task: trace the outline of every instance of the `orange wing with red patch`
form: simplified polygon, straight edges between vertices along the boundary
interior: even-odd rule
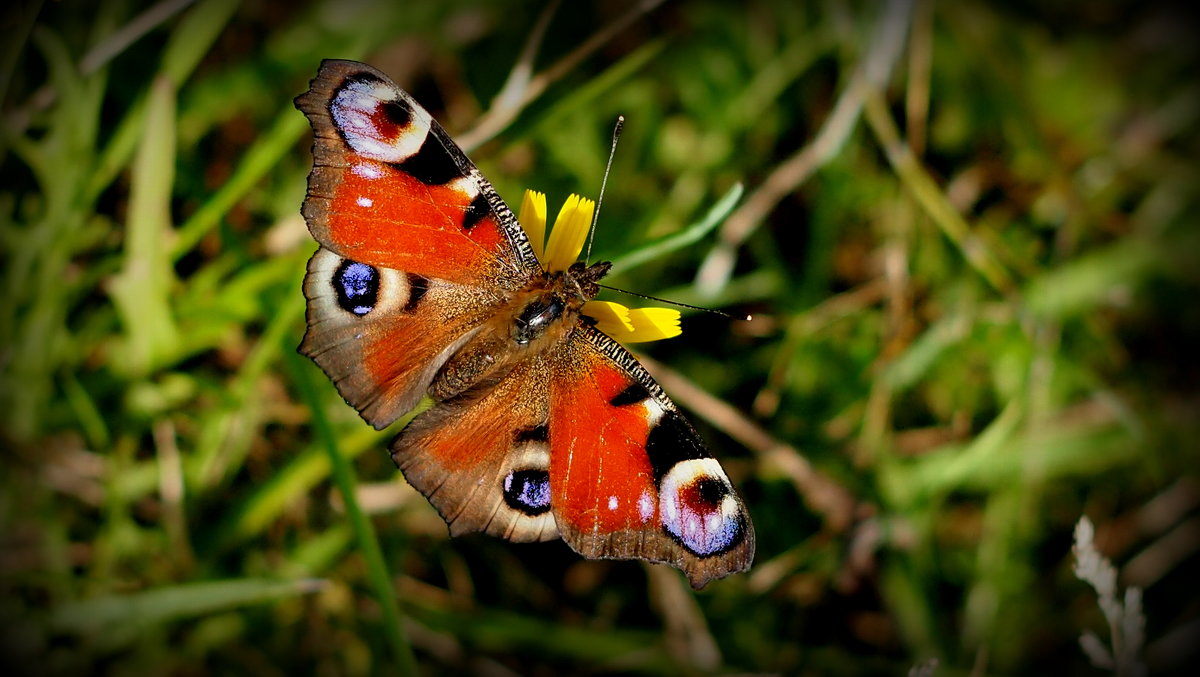
[[[480,531],[518,542],[554,539],[558,534],[550,507],[548,472],[550,460],[546,428],[548,365],[544,358],[522,361],[498,382],[440,403],[418,416],[397,436],[392,445],[392,457],[409,482],[429,499],[449,526],[452,535]]]
[[[355,61],[325,60],[307,92],[296,98],[296,106],[307,115],[314,130],[314,163],[302,212],[321,248],[310,261],[305,283],[308,329],[299,350],[325,370],[344,398],[378,429],[384,427],[417,404],[444,363],[494,312],[507,293],[525,284],[540,269],[526,237],[505,203],[429,113],[378,70]]]
[[[330,378],[346,401],[356,408],[365,420],[381,430],[417,404],[438,372],[453,353],[472,337],[492,312],[487,291],[347,259],[323,247],[310,259],[303,287],[307,301],[307,330],[298,351],[312,358]]]
[[[549,420],[551,504],[559,531],[569,545],[587,558],[642,559],[669,563],[682,569],[694,586],[749,568],[754,555],[754,529],[743,504],[719,463],[707,452],[696,433],[642,366],[613,339],[587,326],[579,326],[564,350],[555,357],[550,388]]]
[[[535,256],[510,209],[430,114],[382,73],[367,65],[351,61],[325,60],[307,92],[296,98],[296,106],[307,115],[314,130],[314,168],[310,174],[303,212],[312,234],[323,246],[350,260],[462,284],[488,285],[512,288],[523,283],[539,268]]]

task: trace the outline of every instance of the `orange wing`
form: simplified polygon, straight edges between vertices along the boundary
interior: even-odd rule
[[[479,530],[517,542],[548,540],[558,536],[550,509],[549,458],[545,423],[547,406],[546,383],[550,373],[543,358],[522,361],[494,386],[482,387],[436,405],[413,420],[394,440],[391,455],[409,483],[424,494],[448,523],[452,536]]]
[[[296,98],[296,106],[307,115],[314,130],[314,168],[310,174],[303,212],[313,236],[324,246],[353,261],[462,284],[485,284],[515,289],[539,269],[535,255],[510,209],[430,114],[381,72],[362,63],[325,59],[309,91]]]
[[[307,92],[296,98],[296,106],[307,115],[314,130],[314,161],[303,211],[310,230],[322,247],[310,261],[304,287],[308,303],[308,330],[299,349],[325,371],[345,398],[370,423],[380,429],[417,404],[442,365],[504,301],[505,295],[526,284],[540,269],[522,229],[500,197],[427,111],[374,67],[350,61],[325,60]]]
[[[495,300],[485,291],[387,268],[376,267],[344,258],[322,247],[310,260],[303,287],[307,300],[307,330],[298,351],[314,360],[331,379],[345,400],[378,430],[387,426],[418,403],[440,368],[454,352],[472,337],[490,314]]]
[[[748,513],[719,463],[707,452],[699,438],[658,385],[625,349],[606,335],[582,324],[553,362],[549,410],[550,470],[551,502],[558,529],[568,544],[586,558],[644,559],[669,563],[683,570],[696,588],[712,579],[748,569],[754,554],[754,532]]]

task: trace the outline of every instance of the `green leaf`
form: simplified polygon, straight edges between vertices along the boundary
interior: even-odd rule
[[[107,595],[91,599],[61,604],[51,612],[50,628],[59,632],[89,635],[109,647],[129,643],[144,631],[173,621],[204,616],[244,606],[264,603],[283,598],[313,593],[323,588],[326,583],[319,579],[284,581],[265,579],[235,579],[231,580],[191,583],[161,587],[127,595]]]
[[[642,246],[624,255],[614,258],[612,262],[615,270],[623,273],[699,241],[719,225],[733,210],[744,191],[742,184],[738,182],[726,192],[700,220],[683,230]]]

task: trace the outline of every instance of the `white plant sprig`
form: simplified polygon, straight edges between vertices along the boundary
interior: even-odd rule
[[[1107,646],[1093,631],[1084,631],[1080,638],[1081,648],[1094,666],[1112,671],[1120,677],[1141,677],[1146,674],[1146,668],[1139,658],[1144,641],[1145,618],[1142,610],[1141,589],[1130,586],[1125,592],[1123,603],[1118,599],[1117,572],[1111,563],[1096,550],[1094,543],[1095,530],[1089,519],[1084,515],[1075,527],[1073,552],[1075,557],[1074,572],[1078,578],[1088,583],[1097,593],[1099,606],[1109,626],[1111,646]]]
[[[907,677],[934,677],[939,662],[937,658],[930,658],[911,667],[908,673]]]

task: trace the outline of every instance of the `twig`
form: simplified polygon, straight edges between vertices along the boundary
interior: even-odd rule
[[[882,14],[872,42],[874,47],[852,77],[821,129],[811,142],[776,168],[763,183],[723,225],[718,243],[705,259],[697,273],[696,286],[703,295],[711,297],[727,283],[733,271],[737,250],[785,196],[791,193],[820,167],[838,154],[859,119],[867,91],[884,84],[900,54],[909,23],[913,0],[892,0]]]
[[[881,278],[876,278],[860,286],[833,296],[804,312],[797,315],[788,322],[783,343],[779,349],[768,374],[766,383],[756,396],[752,408],[756,416],[764,418],[774,414],[782,398],[782,392],[786,383],[792,356],[798,347],[801,339],[814,333],[838,320],[875,304],[884,297],[886,289],[885,281]]]
[[[691,589],[677,572],[660,565],[645,564],[649,582],[650,600],[663,620],[667,650],[680,662],[702,671],[712,671],[721,666],[722,659],[719,648],[708,626],[703,613]]]
[[[932,30],[933,0],[917,0],[909,46],[908,83],[905,102],[907,135],[910,148],[915,156],[920,157],[923,153],[925,145],[930,98],[930,81],[932,69]]]
[[[153,424],[153,436],[158,463],[159,477],[159,491],[162,502],[163,523],[169,539],[173,556],[180,562],[190,566],[192,558],[187,531],[187,525],[184,507],[185,488],[181,458],[176,439],[176,430],[172,420],[163,418]]]
[[[559,0],[552,0],[542,11],[528,36],[519,56],[503,86],[494,98],[492,109],[509,109],[520,105],[521,97],[533,76],[533,63],[553,16],[560,4]]]
[[[79,70],[82,75],[88,75],[97,71],[144,35],[165,22],[195,2],[195,0],[164,0],[146,10],[89,50],[80,61]]]
[[[761,465],[775,468],[785,473],[812,509],[823,514],[830,529],[834,531],[843,531],[850,525],[853,517],[855,501],[850,492],[831,478],[817,470],[793,447],[775,438],[732,406],[708,393],[677,372],[643,355],[639,355],[639,359],[667,391],[680,403],[699,414],[715,427],[744,445],[756,454]]]
[[[1130,583],[1145,588],[1158,581],[1169,572],[1193,556],[1200,545],[1200,517],[1194,517],[1180,524],[1150,545],[1126,564],[1124,568],[1124,579]]]
[[[480,117],[472,128],[456,136],[456,141],[468,153],[493,137],[510,124],[525,107],[543,93],[549,85],[560,78],[640,16],[653,10],[665,0],[643,0],[615,20],[600,29],[581,45],[535,76],[529,77],[533,57],[546,29],[550,14],[557,5],[551,4],[539,19],[528,39],[522,53],[500,93],[496,97],[488,111]]]
[[[140,14],[90,49],[81,59],[77,71],[83,76],[92,75],[136,41],[192,4],[196,0],[163,0]],[[24,132],[35,114],[50,107],[57,98],[57,91],[51,83],[46,83],[32,94],[27,102],[8,116],[9,133],[16,135]]]
[[[975,235],[962,216],[950,203],[945,195],[901,138],[881,93],[877,89],[866,92],[866,118],[894,170],[919,204],[942,231],[958,248],[969,263],[998,291],[1006,293],[1013,289],[1013,279],[1005,267],[995,258],[982,240]]]

